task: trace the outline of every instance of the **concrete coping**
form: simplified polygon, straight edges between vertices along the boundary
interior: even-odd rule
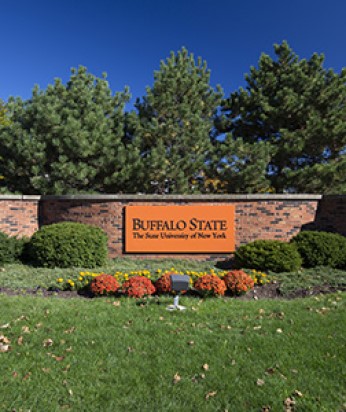
[[[310,194],[213,194],[209,195],[204,194],[188,195],[159,195],[137,194],[95,194],[91,195],[85,194],[77,194],[75,195],[0,195],[0,200],[16,200],[29,201],[52,200],[78,200],[101,201],[175,201],[251,201],[264,200],[268,201],[275,200],[280,200],[295,201],[308,200],[317,201],[323,198],[346,198],[346,195],[332,195]]]

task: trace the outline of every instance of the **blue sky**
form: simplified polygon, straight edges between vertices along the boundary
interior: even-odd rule
[[[313,52],[324,53],[326,57],[325,67],[331,67],[338,72],[346,65],[346,0],[285,0],[248,0],[244,2],[229,0],[69,0],[0,0],[0,98],[6,100],[11,95],[29,98],[35,83],[44,88],[57,77],[68,80],[71,68],[82,64],[98,77],[105,71],[113,91],[119,91],[128,85],[133,96],[132,102],[145,94],[145,87],[153,83],[153,71],[158,69],[160,61],[168,56],[171,50],[178,51],[183,45],[190,51],[206,60],[211,71],[211,85],[221,84],[226,96],[244,83],[244,73],[248,72],[251,65],[256,65],[261,52],[273,54],[273,43],[279,43],[285,39],[300,57],[310,57]]]

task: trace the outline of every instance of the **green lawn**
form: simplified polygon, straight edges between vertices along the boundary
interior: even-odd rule
[[[11,351],[0,353],[0,411],[7,411],[140,411],[260,411],[267,405],[271,411],[283,411],[286,398],[296,401],[295,411],[340,411],[345,409],[346,398],[345,381],[346,377],[345,324],[345,292],[306,299],[261,301],[246,302],[230,299],[211,299],[181,298],[181,303],[189,307],[186,312],[167,312],[165,308],[173,299],[166,297],[142,306],[130,299],[117,300],[105,298],[89,300],[75,298],[70,300],[24,296],[14,297],[0,295],[0,333],[10,340]]]

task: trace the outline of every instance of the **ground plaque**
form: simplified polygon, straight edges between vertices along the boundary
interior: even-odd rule
[[[230,253],[235,251],[235,213],[234,206],[230,205],[200,206],[184,205],[180,206],[126,206],[125,211],[125,253]]]

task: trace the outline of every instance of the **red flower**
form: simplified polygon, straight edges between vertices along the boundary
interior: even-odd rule
[[[205,293],[203,294],[220,295],[224,295],[224,294],[226,290],[226,286],[223,280],[221,280],[218,276],[214,275],[204,275],[196,280],[194,284],[194,288],[199,291]]]
[[[172,292],[171,275],[176,275],[178,274],[174,272],[170,272],[162,275],[155,283],[155,287],[157,292],[160,293],[168,293]],[[187,292],[186,291],[182,291],[179,293],[183,294]]]
[[[249,290],[254,288],[254,282],[252,278],[243,271],[241,270],[235,270],[228,272],[223,278],[228,290],[234,294],[240,294],[245,293]]]
[[[151,280],[143,276],[135,276],[130,278],[130,279],[123,283],[122,288],[122,292],[128,296],[132,297],[141,298],[147,295],[152,295],[156,290]]]
[[[93,279],[90,284],[90,288],[91,292],[95,295],[102,295],[114,293],[118,290],[120,286],[118,282],[113,276],[106,274],[101,274]]]

